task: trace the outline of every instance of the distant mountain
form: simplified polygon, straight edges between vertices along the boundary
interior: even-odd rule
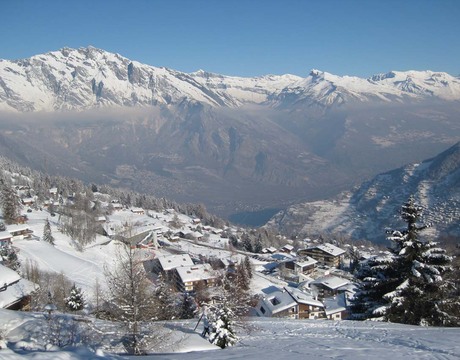
[[[148,106],[160,104],[178,104],[184,101],[195,101],[215,107],[237,107],[247,104],[264,104],[276,107],[309,106],[314,105],[329,106],[358,101],[363,102],[378,100],[382,102],[432,99],[451,100],[460,100],[460,80],[445,73],[426,71],[393,72],[377,75],[367,79],[346,76],[342,77],[314,70],[305,78],[291,75],[276,76],[272,75],[252,78],[231,77],[199,71],[189,74],[169,69],[146,65],[94,47],[76,49],[67,48],[21,60],[0,60],[0,109],[23,112],[38,111],[77,110],[116,106]]]
[[[202,202],[213,212],[223,216],[285,207],[300,202],[327,198],[382,172],[430,157],[460,140],[460,80],[445,73],[426,71],[391,72],[366,79],[335,75],[314,70],[305,78],[292,75],[270,75],[252,78],[232,77],[200,71],[188,74],[170,69],[149,66],[100,49],[89,47],[77,49],[67,48],[21,60],[0,60],[0,119],[0,153],[24,165],[50,173],[76,177],[86,181],[111,184],[170,198],[182,202]]]
[[[333,200],[310,202],[295,205],[275,215],[266,226],[275,228],[282,231],[300,234],[305,236],[324,234],[346,235],[354,239],[362,239],[378,242],[383,242],[385,238],[385,228],[398,229],[402,226],[398,212],[402,204],[413,193],[417,200],[424,208],[423,219],[425,223],[432,224],[432,228],[427,230],[428,234],[434,235],[445,234],[460,235],[460,142],[453,146],[432,159],[426,160],[421,163],[409,165],[378,175],[370,181],[365,182],[355,190],[338,197]]]

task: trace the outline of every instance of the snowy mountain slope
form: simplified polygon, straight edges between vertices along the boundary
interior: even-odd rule
[[[199,71],[189,74],[166,68],[160,68],[143,64],[128,59],[122,56],[91,47],[75,49],[66,48],[20,60],[0,60],[0,110],[11,110],[20,112],[91,109],[96,107],[177,104],[183,101],[196,101],[216,107],[238,107],[244,104],[266,104],[283,108],[299,104],[306,105],[318,104],[322,106],[340,105],[348,102],[393,101],[437,99],[444,100],[460,100],[460,80],[445,73],[426,71],[393,72],[377,75],[367,79],[346,76],[342,77],[314,70],[305,79],[292,75],[275,76],[271,75],[253,78],[231,77]]]
[[[459,328],[447,328],[420,327],[386,323],[345,321],[295,320],[250,318],[237,326],[239,341],[235,346],[222,350],[216,348],[200,336],[201,325],[194,331],[196,319],[188,321],[172,321],[153,328],[153,334],[164,334],[161,344],[153,347],[151,355],[140,356],[144,359],[181,359],[185,360],[206,359],[262,359],[273,358],[281,360],[314,359],[342,359],[347,360],[388,359],[401,360],[410,358],[415,360],[430,359],[458,359],[460,348],[458,342]],[[128,356],[119,355],[122,332],[111,324],[100,320],[80,325],[86,327],[85,333],[90,341],[77,347],[67,347],[62,349],[46,346],[46,339],[49,325],[42,314],[0,310],[0,323],[4,329],[6,348],[0,350],[0,358],[9,360],[24,359],[109,359],[126,359]],[[73,322],[69,317],[68,322]]]
[[[385,238],[385,228],[400,228],[398,209],[411,194],[415,194],[416,199],[425,209],[423,213],[424,221],[433,225],[430,231],[431,235],[450,234],[458,236],[460,231],[460,143],[457,144],[433,158],[426,160],[419,164],[412,164],[381,174],[362,184],[355,190],[333,200],[310,202],[295,205],[277,214],[266,225],[285,232],[299,233],[305,235],[315,235],[327,233],[338,234],[343,234],[354,239],[362,239],[378,242],[383,242]]]

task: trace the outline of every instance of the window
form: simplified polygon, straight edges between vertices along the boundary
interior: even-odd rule
[[[270,302],[275,306],[281,303],[280,302],[275,296],[274,298],[270,299]]]
[[[261,313],[264,314],[265,314],[266,311],[262,305],[260,308]]]

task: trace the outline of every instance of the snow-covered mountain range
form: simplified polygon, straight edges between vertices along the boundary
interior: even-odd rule
[[[366,102],[377,100],[383,102],[434,99],[460,101],[460,79],[443,72],[422,71],[392,72],[376,75],[368,79],[346,76],[338,76],[313,69],[306,78],[290,75],[270,75],[252,78],[232,77],[200,71],[188,73],[142,64],[119,55],[92,47],[77,49],[66,48],[20,60],[0,60],[0,110],[10,110],[22,112],[68,110],[83,110],[97,107],[169,104],[178,104],[184,101],[196,101],[215,107],[239,107],[245,104],[265,104],[274,107],[283,107],[319,105],[323,106],[338,105],[353,101]]]
[[[417,164],[410,164],[394,170],[380,174],[370,180],[365,182],[353,191],[345,193],[333,200],[326,200],[297,204],[279,213],[272,218],[266,226],[282,231],[301,234],[305,236],[312,235],[326,234],[345,235],[357,240],[365,239],[376,242],[384,242],[386,229],[399,229],[401,225],[398,211],[403,203],[408,199],[410,195],[415,195],[416,199],[423,207],[423,221],[427,224],[431,224],[431,228],[426,230],[433,235],[460,235],[460,142],[437,156]]]

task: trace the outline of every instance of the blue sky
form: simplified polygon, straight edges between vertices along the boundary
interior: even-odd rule
[[[199,69],[229,75],[248,76],[289,73],[304,76],[314,68],[340,75],[354,75],[363,77],[392,70],[424,70],[445,71],[453,75],[460,75],[460,0],[209,0],[142,0],[132,1],[108,0],[48,1],[24,0],[1,0],[1,22],[0,59],[18,59],[67,47],[95,46],[153,66],[163,66],[187,72],[191,72]]]

